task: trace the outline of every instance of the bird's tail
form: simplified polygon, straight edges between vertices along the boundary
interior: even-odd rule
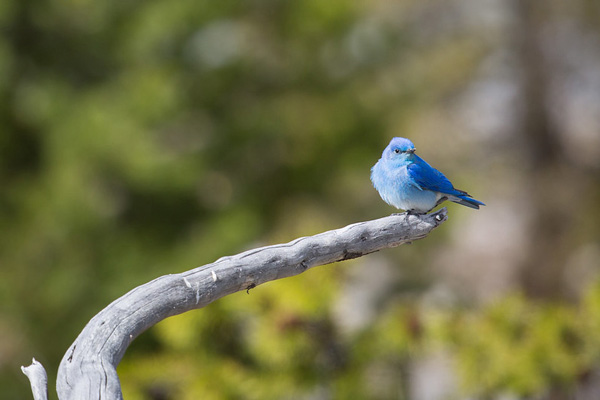
[[[449,200],[466,207],[473,208],[479,211],[479,206],[485,206],[485,204],[480,201],[473,198],[466,192],[455,190],[459,193],[451,194],[446,194],[445,197]]]
[[[461,195],[459,196],[452,196],[448,199],[451,201],[464,206],[475,209],[479,209],[481,205],[482,206],[486,205],[482,202],[470,197],[467,195]]]

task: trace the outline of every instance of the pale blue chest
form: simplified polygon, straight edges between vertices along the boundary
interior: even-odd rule
[[[384,201],[389,204],[397,208],[405,210],[412,210],[422,212],[426,212],[433,208],[440,197],[439,193],[421,189],[408,174],[406,166],[389,169],[379,163],[373,169],[372,181],[375,187]]]

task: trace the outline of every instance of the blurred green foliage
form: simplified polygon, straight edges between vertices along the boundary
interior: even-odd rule
[[[192,313],[172,318],[156,326],[154,345],[161,350],[150,353],[136,342],[119,369],[126,398],[137,399],[162,390],[175,398],[240,398],[259,399],[302,398],[321,392],[332,398],[386,399],[393,398],[409,398],[407,368],[409,362],[442,349],[450,355],[460,380],[458,394],[487,398],[502,394],[524,398],[538,396],[550,387],[559,388],[565,397],[573,391],[576,382],[595,368],[600,357],[600,338],[594,334],[600,325],[600,284],[593,285],[580,305],[534,303],[517,294],[480,309],[450,309],[428,308],[404,302],[391,303],[383,310],[375,323],[348,338],[336,329],[327,310],[336,290],[339,274],[332,269],[308,275],[307,282],[290,280],[268,284],[253,293],[249,299],[245,292],[229,296],[199,313]],[[296,292],[301,284],[316,289],[317,293],[330,293],[316,301]]]
[[[53,383],[60,358],[88,320],[106,304],[136,286],[163,274],[179,272],[252,247],[289,240],[391,212],[370,186],[369,171],[390,137],[428,131],[437,133],[414,138],[458,182],[486,202],[483,170],[491,171],[494,161],[471,155],[485,152],[446,122],[438,110],[475,76],[488,47],[473,32],[453,31],[438,36],[427,30],[435,14],[444,22],[444,6],[432,11],[417,1],[401,1],[386,14],[387,2],[253,0],[249,1],[23,0],[0,2],[0,218],[0,399],[27,398],[29,389],[18,368],[34,356],[44,363]],[[315,269],[294,278],[270,283],[245,293],[233,294],[199,311],[165,320],[135,341],[119,367],[125,399],[265,399],[300,398],[409,399],[411,365],[434,350],[451,354],[463,386],[448,398],[465,394],[489,398],[505,392],[525,398],[559,385],[567,390],[598,364],[600,341],[600,287],[594,286],[580,304],[534,302],[518,294],[480,308],[472,304],[447,308],[423,304],[420,296],[430,283],[434,248],[447,245],[454,222],[466,213],[452,206],[450,221],[423,242],[385,253],[389,263],[400,265],[390,277],[394,287],[376,302],[371,322],[356,330],[344,330],[335,307],[354,269],[371,268],[372,257]]]
[[[579,306],[560,304],[538,304],[527,300],[521,295],[512,296],[479,312],[460,315],[444,332],[457,355],[458,366],[464,378],[465,389],[486,399],[496,393],[508,392],[521,398],[535,396],[554,386],[562,388],[565,398],[577,381],[595,368],[599,361],[600,343],[595,332],[600,322],[600,286],[596,283],[590,289],[586,297]]]

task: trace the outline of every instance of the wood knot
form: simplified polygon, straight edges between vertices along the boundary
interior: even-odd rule
[[[343,261],[352,259],[360,257],[364,254],[360,252],[349,252],[349,251],[345,249],[343,252],[343,257],[342,259]]]
[[[257,286],[256,285],[255,283],[254,283],[249,284],[246,288],[247,294],[249,294],[249,291]]]

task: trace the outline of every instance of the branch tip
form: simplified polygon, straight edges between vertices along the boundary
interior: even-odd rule
[[[21,365],[22,372],[26,375],[30,382],[34,400],[47,400],[47,375],[46,371],[41,363],[34,358],[32,358],[32,364],[26,367]]]

